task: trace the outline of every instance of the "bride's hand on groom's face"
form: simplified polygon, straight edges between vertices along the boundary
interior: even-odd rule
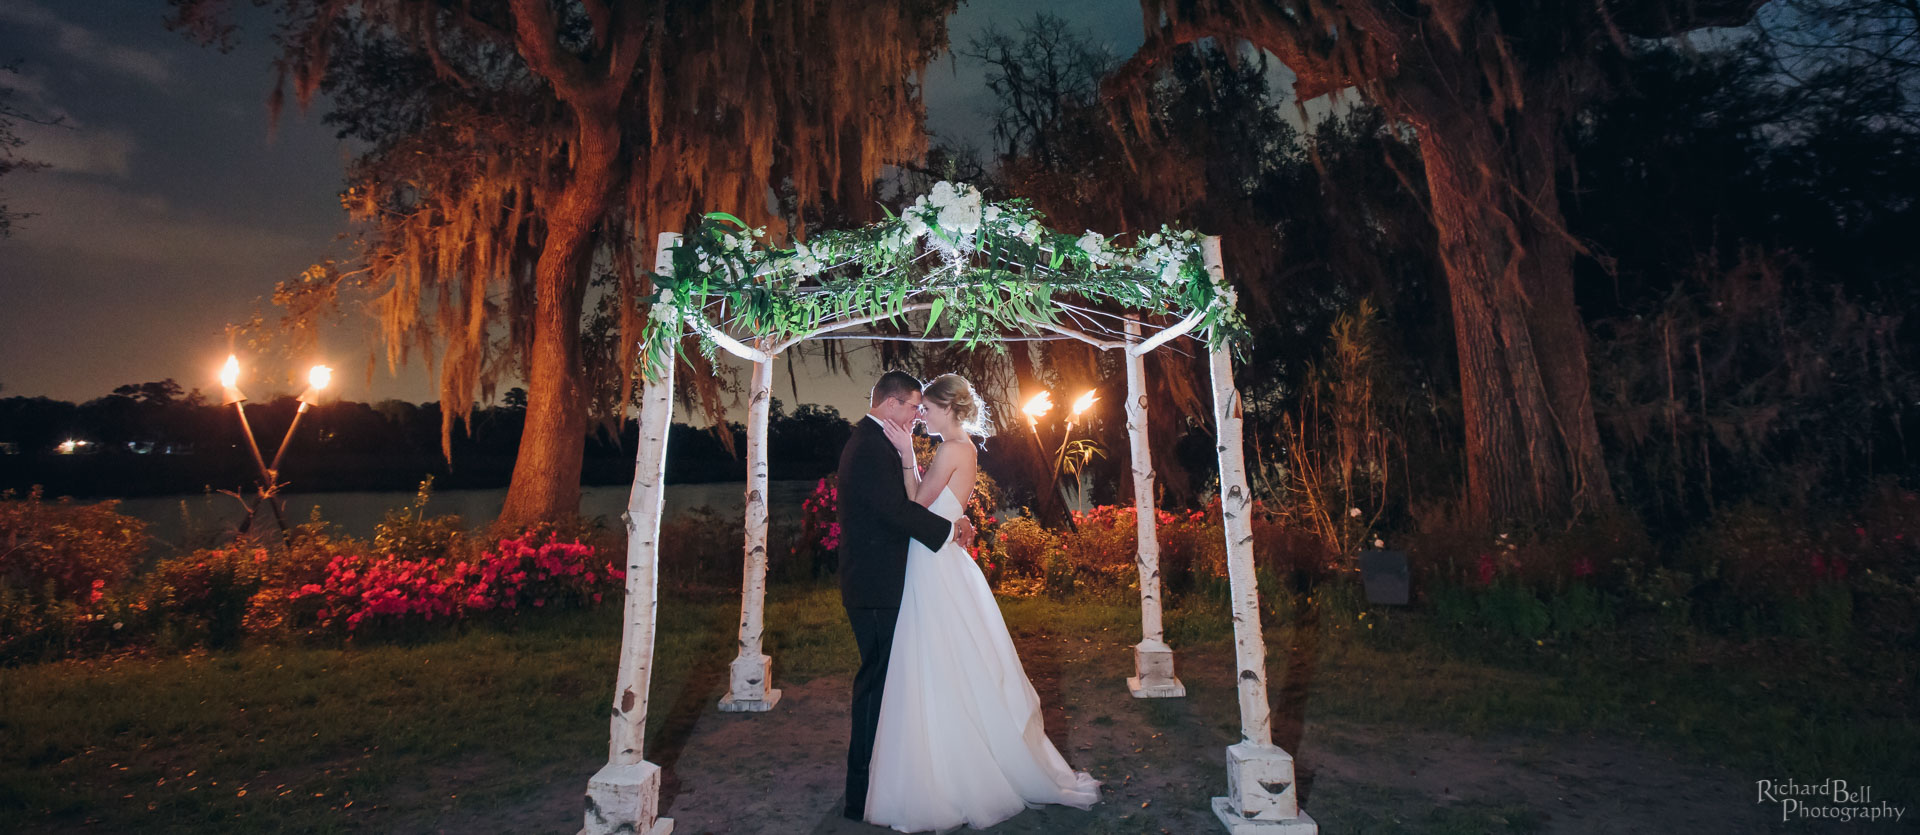
[[[911,427],[901,425],[893,420],[882,421],[883,430],[889,440],[895,447],[902,457],[903,467],[909,461],[913,460],[914,450]]]

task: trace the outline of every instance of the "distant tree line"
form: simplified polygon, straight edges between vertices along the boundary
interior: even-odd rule
[[[104,497],[185,493],[243,487],[257,478],[234,410],[170,379],[118,387],[109,395],[78,404],[41,397],[0,397],[0,489],[24,490],[42,484],[49,496]],[[292,490],[411,490],[427,474],[442,488],[492,488],[508,484],[525,420],[525,394],[517,388],[506,392],[497,404],[473,407],[469,431],[454,434],[452,466],[441,452],[441,404],[387,400],[376,403],[330,402],[313,408],[300,423],[282,469]],[[770,418],[771,466],[774,479],[813,479],[832,471],[851,426],[834,407],[806,403],[790,411],[776,399]],[[724,431],[675,423],[670,436],[668,481],[684,483],[743,480],[744,427],[730,423]],[[583,484],[621,484],[632,479],[637,426],[630,421],[621,427],[596,426],[585,441]],[[271,459],[298,407],[293,396],[247,403],[247,416],[264,455]]]

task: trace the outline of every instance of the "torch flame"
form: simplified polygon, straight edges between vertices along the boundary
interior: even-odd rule
[[[1096,390],[1090,389],[1078,398],[1075,402],[1072,408],[1072,413],[1073,417],[1077,418],[1091,407],[1098,399],[1096,396]]]
[[[1050,392],[1043,391],[1026,401],[1021,410],[1027,417],[1031,421],[1043,416],[1053,408]]]
[[[332,372],[328,366],[322,365],[314,365],[310,371],[309,376],[309,385],[317,391],[323,390],[329,385]]]
[[[239,364],[236,356],[230,354],[219,374],[219,380],[223,387],[231,389],[236,385],[239,372]]]

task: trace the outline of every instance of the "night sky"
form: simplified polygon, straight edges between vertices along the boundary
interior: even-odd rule
[[[196,45],[161,26],[166,6],[158,0],[0,1],[0,63],[19,62],[20,74],[0,78],[15,87],[14,105],[65,121],[60,127],[21,125],[25,155],[51,167],[0,180],[10,208],[31,214],[0,247],[0,396],[42,396],[81,401],[106,394],[117,385],[172,377],[188,388],[208,388],[226,349],[224,326],[262,307],[274,283],[327,256],[349,254],[338,238],[347,227],[336,197],[349,149],[319,123],[324,101],[306,115],[291,109],[273,130],[264,105],[273,82],[266,16],[249,17],[240,46],[228,55]],[[1038,10],[1065,17],[1124,58],[1141,43],[1140,8],[1135,0],[971,0],[951,20],[952,43],[961,45],[991,23],[1011,30]],[[367,356],[375,344],[363,317],[349,316],[345,325],[326,337],[323,358],[342,370],[340,396],[362,401],[436,399],[422,365],[366,378]],[[986,148],[989,99],[980,65],[947,56],[928,69],[929,130]],[[775,394],[792,402],[822,402],[858,414],[868,381],[803,377],[798,398],[783,384]],[[248,371],[255,381],[286,369]],[[251,387],[264,393],[274,384],[256,381]]]

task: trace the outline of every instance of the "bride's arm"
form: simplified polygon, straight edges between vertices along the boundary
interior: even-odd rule
[[[910,497],[917,496],[921,483],[921,479],[910,430],[903,430],[898,427],[883,421],[882,426],[888,439],[893,445],[900,462],[905,486],[906,495]]]

